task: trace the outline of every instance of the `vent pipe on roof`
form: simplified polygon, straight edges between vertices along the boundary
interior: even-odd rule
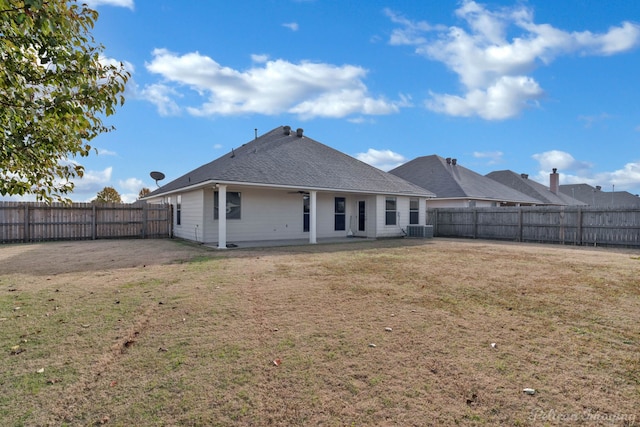
[[[451,158],[449,157],[446,158],[446,163],[449,164],[451,164]]]
[[[291,127],[289,126],[284,126],[284,135],[290,135]]]
[[[296,132],[297,132],[297,137],[301,138],[303,135],[303,130],[302,128],[298,128]]]
[[[258,133],[257,135],[258,129],[256,128],[254,128],[255,139],[259,138],[258,137]]]
[[[523,179],[528,179],[528,174],[522,173],[521,176]]]
[[[457,159],[455,158],[453,158],[451,159],[452,165],[456,165],[457,163]]]
[[[558,194],[559,190],[559,175],[557,172],[557,168],[553,168],[551,173],[550,176],[550,191],[555,194]]]

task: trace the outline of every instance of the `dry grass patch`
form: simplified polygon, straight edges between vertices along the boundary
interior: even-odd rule
[[[640,396],[640,298],[638,252],[435,239],[431,240],[399,240],[221,252],[174,241],[110,241],[0,246],[0,338],[3,369],[0,373],[0,424],[5,425],[366,425],[638,425]],[[533,396],[522,393],[525,387],[537,389]]]

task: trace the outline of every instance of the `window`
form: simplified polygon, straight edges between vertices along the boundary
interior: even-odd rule
[[[346,229],[346,223],[345,219],[346,215],[346,202],[344,197],[336,197],[334,204],[334,229],[337,231]]]
[[[415,198],[411,198],[410,201],[410,220],[409,224],[419,224],[419,199]]]
[[[385,210],[386,214],[385,219],[385,225],[396,225],[397,217],[396,198],[392,197],[387,197],[385,204]]]
[[[226,192],[226,219],[241,219],[241,192]],[[219,220],[219,192],[215,191],[214,194],[214,220]]]
[[[181,195],[178,195],[177,197],[176,212],[176,225],[181,225]]]
[[[304,195],[303,198],[303,232],[309,232],[310,228],[310,200],[309,195]]]

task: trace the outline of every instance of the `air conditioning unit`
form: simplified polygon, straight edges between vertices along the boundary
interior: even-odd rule
[[[424,238],[433,238],[433,225],[407,225],[407,237]]]

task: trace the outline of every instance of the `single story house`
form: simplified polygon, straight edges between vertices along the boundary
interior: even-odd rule
[[[539,200],[477,173],[458,164],[455,158],[446,158],[436,155],[429,155],[416,158],[388,172],[435,193],[436,197],[429,200],[428,208],[463,207],[527,206],[542,204]]]
[[[564,194],[579,200],[590,206],[596,207],[617,208],[635,208],[640,207],[640,197],[626,191],[603,191],[601,186],[593,186],[586,184],[568,184],[559,186],[559,191]]]
[[[578,206],[585,205],[585,203],[559,191],[559,175],[556,169],[552,169],[554,171],[550,174],[549,187],[530,179],[528,174],[518,174],[514,171],[508,170],[495,171],[490,173],[485,176],[501,183],[502,184],[535,198],[539,200],[541,205],[562,206]]]
[[[425,225],[426,219],[426,199],[436,196],[429,191],[396,176],[380,170],[303,135],[303,129],[292,130],[289,126],[280,126],[205,165],[198,167],[152,192],[143,199],[150,203],[170,203],[174,211],[174,236],[217,246],[221,249],[243,242],[304,239],[313,245],[319,238],[354,237],[378,238],[404,236],[409,224]]]

